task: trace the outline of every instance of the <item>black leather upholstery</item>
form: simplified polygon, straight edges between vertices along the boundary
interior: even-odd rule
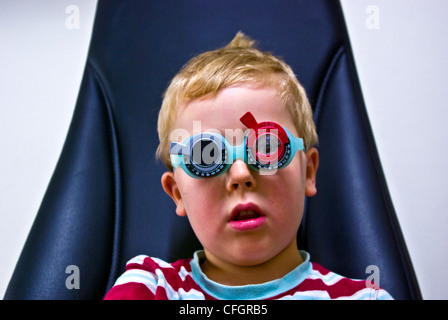
[[[136,255],[143,253],[170,261],[188,257],[200,247],[186,220],[175,216],[173,203],[161,188],[160,178],[165,168],[154,156],[158,141],[156,127],[162,92],[175,74],[193,55],[228,44],[239,29],[258,41],[258,46],[284,58],[293,68],[306,89],[313,106],[320,139],[320,168],[318,172],[318,196],[308,199],[305,217],[299,233],[299,247],[309,250],[313,260],[334,271],[349,277],[366,278],[367,265],[377,265],[380,270],[380,284],[397,299],[417,299],[421,297],[410,259],[390,199],[366,113],[340,6],[337,1],[314,0],[288,1],[229,0],[223,1],[123,1],[99,0],[92,38],[81,88],[69,132],[57,166],[6,293],[5,299],[101,299],[117,277],[123,272],[126,261]],[[80,273],[80,289],[67,290],[65,269],[70,265],[78,265]]]

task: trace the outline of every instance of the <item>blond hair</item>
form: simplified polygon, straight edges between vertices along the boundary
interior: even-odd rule
[[[285,62],[267,52],[262,52],[254,47],[254,41],[239,31],[233,40],[223,48],[201,54],[191,59],[172,80],[165,93],[159,114],[158,123],[159,144],[156,155],[165,164],[168,169],[172,170],[169,153],[170,135],[177,117],[180,105],[186,102],[201,98],[202,99],[212,98],[225,88],[238,83],[252,83],[262,87],[269,87],[277,89],[283,103],[289,111],[298,134],[304,141],[305,150],[318,144],[318,140],[315,125],[313,121],[312,110],[304,89],[297,79],[292,70]]]

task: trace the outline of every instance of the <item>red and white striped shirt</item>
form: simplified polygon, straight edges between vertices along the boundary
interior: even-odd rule
[[[392,299],[389,293],[372,285],[367,286],[365,280],[356,280],[343,277],[324,268],[316,263],[310,262],[309,254],[304,251],[299,251],[305,261],[295,269],[282,278],[256,285],[233,286],[222,285],[207,278],[200,268],[200,260],[204,258],[204,251],[197,251],[193,258],[180,260],[173,263],[168,263],[162,260],[142,255],[135,257],[127,263],[125,272],[119,277],[114,285],[104,298],[108,300],[126,300],[130,299],[141,300],[214,300],[218,299],[231,300],[293,300],[316,299],[352,299],[361,300]]]

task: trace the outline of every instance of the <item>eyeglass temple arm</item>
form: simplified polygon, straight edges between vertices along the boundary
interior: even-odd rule
[[[169,152],[169,154],[176,155],[183,155],[190,156],[190,149],[184,144],[176,142],[171,142]]]

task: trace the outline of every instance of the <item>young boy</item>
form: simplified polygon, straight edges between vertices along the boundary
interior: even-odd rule
[[[157,153],[169,170],[163,174],[161,181],[165,191],[175,202],[177,215],[188,219],[204,249],[195,253],[193,258],[168,263],[156,258],[137,256],[128,262],[126,270],[104,299],[392,299],[387,292],[361,280],[352,280],[331,272],[310,261],[310,254],[298,249],[296,237],[303,213],[305,196],[311,197],[317,193],[315,181],[319,158],[316,146],[318,141],[311,109],[304,90],[288,65],[278,58],[254,48],[253,41],[239,32],[229,45],[223,48],[202,54],[190,60],[173,79],[165,94],[159,116],[158,128],[160,143]]]

